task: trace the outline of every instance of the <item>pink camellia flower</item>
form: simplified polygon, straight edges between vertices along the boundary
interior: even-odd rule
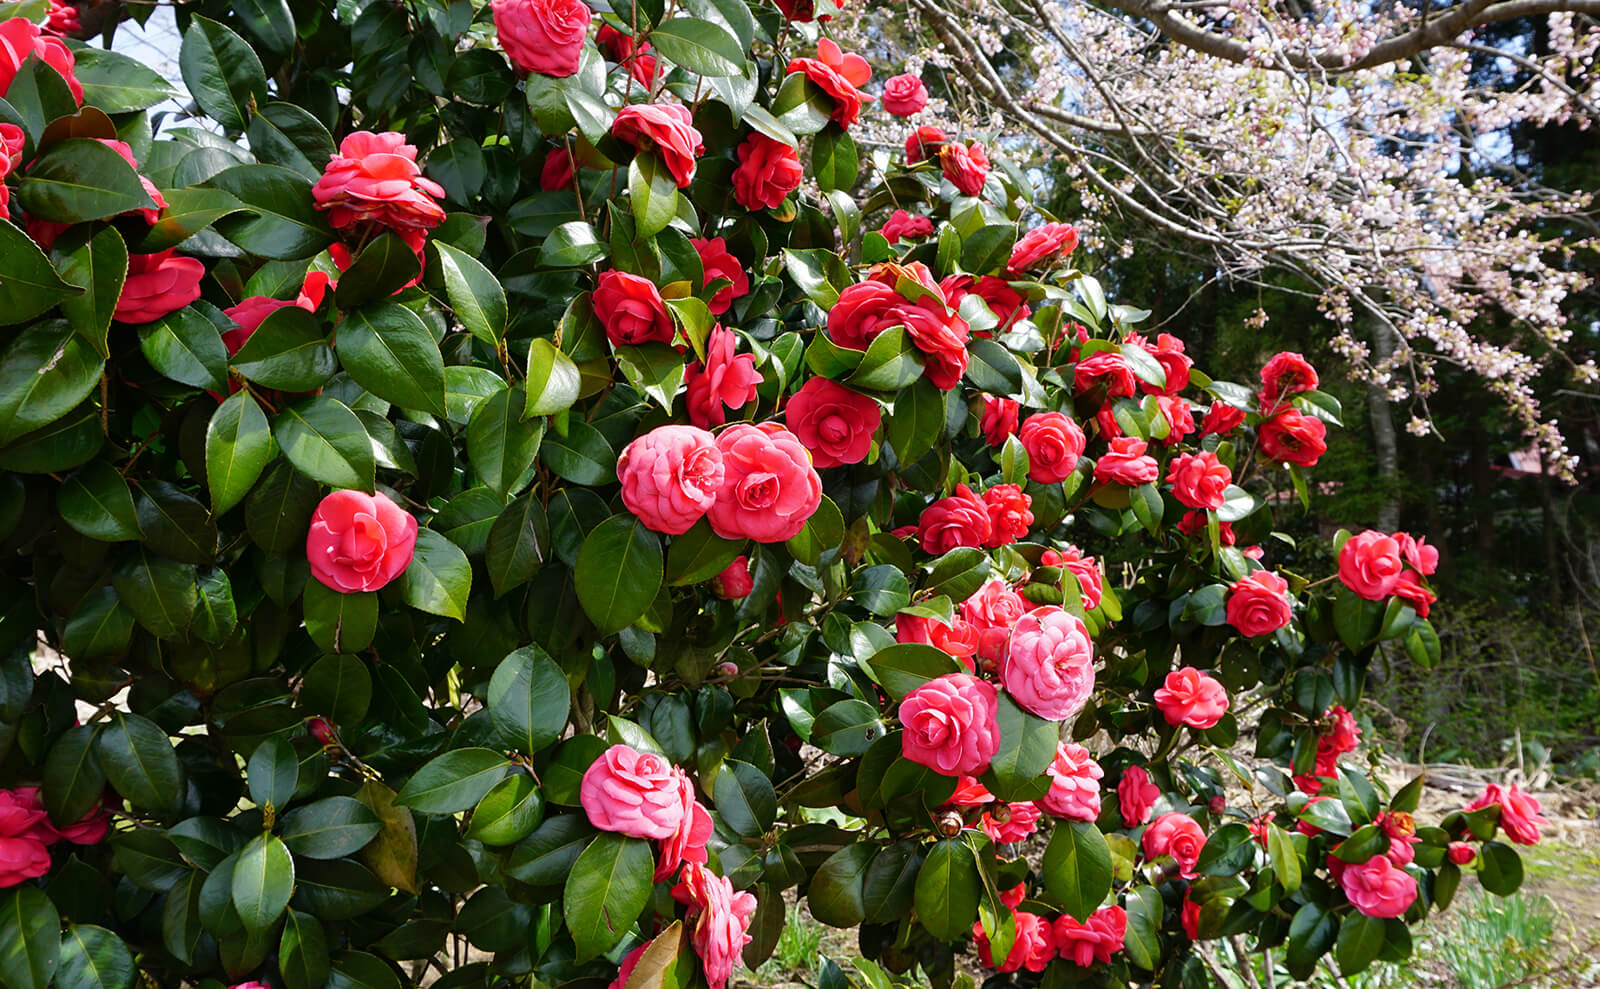
[[[1200,425],[1200,432],[1202,436],[1217,434],[1222,436],[1232,431],[1244,422],[1247,414],[1243,411],[1220,401],[1214,401],[1205,415]]]
[[[692,238],[691,242],[701,259],[704,276],[702,286],[720,278],[728,280],[731,284],[717,291],[707,305],[711,313],[719,316],[727,312],[733,301],[749,293],[749,279],[740,261],[729,251],[723,237],[708,239]]]
[[[1093,643],[1084,622],[1058,606],[1044,606],[1021,616],[1012,630],[999,670],[1000,680],[1007,692],[1022,708],[1046,720],[1063,721],[1077,714],[1092,694],[1095,680]]]
[[[1086,447],[1086,438],[1081,428],[1069,417],[1062,413],[1050,411],[1033,414],[1022,423],[1018,436],[1029,457],[1028,478],[1036,482],[1046,484],[1060,482],[1073,473]]]
[[[1231,585],[1226,604],[1226,620],[1243,635],[1252,637],[1270,634],[1289,624],[1292,612],[1286,581],[1270,571],[1262,570],[1250,574]]]
[[[956,788],[951,797],[941,806],[945,808],[958,807],[962,808],[982,806],[995,802],[995,797],[975,778],[969,775],[963,775],[957,778]]]
[[[1197,430],[1188,402],[1182,397],[1162,394],[1155,396],[1157,407],[1168,426],[1168,435],[1159,441],[1163,444],[1169,446],[1175,445]],[[1104,413],[1109,407],[1100,410]]]
[[[872,438],[881,423],[882,411],[877,401],[826,378],[812,377],[790,398],[784,410],[785,422],[811,453],[814,466],[819,469],[859,463],[867,457],[872,447]]]
[[[113,319],[126,323],[146,323],[162,318],[198,299],[200,295],[200,282],[206,273],[205,265],[197,259],[176,256],[170,249],[154,254],[130,254],[127,275],[113,313]]]
[[[831,119],[845,129],[856,122],[864,104],[875,98],[859,89],[870,79],[871,69],[865,59],[854,53],[844,53],[836,43],[825,37],[819,39],[816,58],[802,57],[792,58],[787,65],[787,73],[802,72],[833,100],[834,107]]]
[[[1056,956],[1056,946],[1050,922],[1039,915],[1013,909],[1015,935],[1008,955],[1000,959],[994,959],[990,942],[981,922],[975,922],[973,929],[973,939],[981,964],[990,969],[1003,973],[1015,972],[1024,968],[1032,972],[1042,972]]]
[[[619,31],[607,24],[602,24],[596,35],[596,42],[608,59],[626,67],[634,80],[647,89],[655,84],[658,64],[656,57],[650,53],[652,48],[648,41],[641,42],[630,36]]]
[[[401,509],[382,491],[371,495],[355,490],[338,490],[325,497],[314,511],[305,543],[311,575],[326,587],[341,593],[375,592],[405,572],[413,557],[418,528],[416,518]]]
[[[685,774],[661,756],[650,752],[642,753],[626,745],[612,745],[584,773],[580,787],[580,802],[591,823],[597,828],[638,838],[666,840],[678,832],[688,811],[684,799]]]
[[[998,695],[993,685],[968,674],[955,673],[944,675],[926,683],[907,694],[899,704],[898,715],[903,725],[902,754],[909,760],[947,776],[973,775],[985,771],[999,746]]]
[[[1373,823],[1385,833],[1389,840],[1389,847],[1385,853],[1392,863],[1401,867],[1411,864],[1416,856],[1414,847],[1421,840],[1416,831],[1415,820],[1410,813],[1398,811],[1381,811]]]
[[[676,770],[682,814],[681,821],[673,834],[661,841],[657,864],[653,879],[658,882],[670,879],[684,863],[704,864],[708,859],[706,846],[714,830],[713,822],[706,808],[696,800],[694,787],[686,775]]]
[[[686,533],[714,505],[726,475],[724,458],[715,438],[709,432],[692,426],[663,425],[632,441],[623,451],[617,462],[623,504],[650,530],[671,535]]]
[[[944,132],[937,127],[924,125],[917,128],[908,136],[905,145],[905,156],[907,165],[915,164],[931,157],[935,157],[948,139]]]
[[[968,669],[972,668],[971,658],[977,653],[979,639],[977,630],[959,616],[953,616],[951,625],[938,620],[902,613],[895,617],[896,642],[929,644],[964,662]]]
[[[1138,381],[1120,352],[1098,351],[1079,361],[1074,368],[1074,389],[1077,394],[1095,401],[1102,401],[1107,398],[1133,397]]]
[[[29,56],[35,56],[55,70],[64,78],[77,104],[83,103],[83,88],[75,76],[75,58],[70,48],[59,38],[45,33],[25,17],[11,17],[0,22],[0,97],[5,96],[18,73]]]
[[[634,345],[655,341],[669,343],[674,339],[674,325],[659,291],[649,279],[629,273],[609,269],[599,275],[596,288],[591,294],[593,308],[613,346]]]
[[[1007,438],[1017,433],[1020,405],[1014,400],[984,395],[984,409],[980,422],[980,430],[988,446],[996,448],[1003,446]]]
[[[1130,766],[1123,773],[1117,788],[1119,810],[1126,828],[1138,827],[1148,821],[1154,805],[1160,794],[1160,789],[1153,783],[1147,770],[1140,766]]]
[[[1184,724],[1202,730],[1215,726],[1229,708],[1229,699],[1225,688],[1209,675],[1190,667],[1185,667],[1167,674],[1163,686],[1155,691],[1154,700],[1170,725]]]
[[[692,111],[682,104],[635,104],[621,108],[612,124],[610,134],[642,151],[657,150],[680,188],[688,186],[693,179],[697,158],[705,151],[701,133],[693,126]]]
[[[958,485],[955,494],[932,502],[921,514],[918,525],[918,539],[924,551],[939,556],[957,547],[980,547],[991,538],[992,526],[986,503],[965,485]]]
[[[932,220],[926,216],[910,214],[903,209],[896,209],[879,231],[891,245],[896,243],[901,239],[917,239],[930,236],[934,229]]]
[[[1326,450],[1326,427],[1321,420],[1289,408],[1280,412],[1261,424],[1257,432],[1262,452],[1268,459],[1304,467],[1314,466]]]
[[[758,425],[734,424],[718,435],[716,440],[725,468],[723,484],[707,515],[714,533],[726,539],[750,538],[763,543],[782,542],[798,534],[821,503],[821,481],[802,442],[793,433],[776,423],[769,422]]]
[[[624,958],[619,967],[617,978],[609,985],[607,989],[626,989],[628,981],[645,952],[650,946],[650,942],[645,942],[636,947]]]
[[[1045,770],[1050,780],[1050,788],[1038,802],[1040,807],[1053,815],[1069,820],[1091,822],[1098,818],[1101,808],[1099,780],[1104,777],[1103,771],[1084,746],[1070,742],[1060,742],[1054,762]]]
[[[1394,538],[1374,530],[1367,530],[1346,540],[1339,553],[1338,575],[1341,582],[1361,598],[1374,601],[1382,600],[1391,594],[1399,580],[1403,568],[1400,545]]]
[[[1451,841],[1447,847],[1447,854],[1451,862],[1459,866],[1469,864],[1476,856],[1476,851],[1472,845],[1464,841]]]
[[[1103,578],[1095,557],[1084,555],[1079,547],[1069,544],[1061,550],[1046,550],[1041,557],[1041,563],[1046,566],[1056,566],[1071,572],[1077,581],[1084,610],[1091,611],[1099,607],[1103,596]]]
[[[515,67],[523,73],[535,73],[555,77],[571,76],[577,72],[588,26],[593,14],[580,0],[492,0],[493,18],[501,45]]]
[[[48,826],[48,819],[36,801],[25,796],[19,797],[14,791],[0,790],[0,888],[7,888],[45,875],[51,867],[51,858],[47,848],[47,842],[40,837],[38,830],[41,824]]]
[[[1468,813],[1496,804],[1500,806],[1500,829],[1511,842],[1524,845],[1535,845],[1541,840],[1541,826],[1547,826],[1551,823],[1542,817],[1539,800],[1533,795],[1520,791],[1514,783],[1508,789],[1496,784],[1488,784],[1483,794],[1465,807],[1464,811]]]
[[[1095,484],[1114,484],[1132,487],[1153,482],[1160,477],[1159,466],[1155,460],[1145,454],[1147,447],[1146,443],[1134,437],[1119,437],[1110,442],[1108,451],[1095,462],[1094,479]]]
[[[1416,899],[1418,891],[1416,880],[1402,868],[1395,866],[1387,856],[1378,855],[1361,864],[1345,865],[1337,880],[1352,905],[1363,915],[1378,918],[1396,918],[1402,916]]]
[[[983,811],[980,821],[980,826],[988,836],[998,844],[1012,844],[1020,842],[1035,832],[1042,815],[1036,804],[1030,801],[1019,801],[996,805],[993,809]]]
[[[699,957],[710,989],[724,989],[735,968],[739,965],[743,947],[752,940],[747,931],[757,906],[756,898],[748,892],[735,892],[730,880],[712,873],[701,864],[691,863],[685,867],[672,892],[673,899],[688,906],[686,921],[689,925],[690,939]]]
[[[991,535],[984,545],[990,549],[1008,545],[1026,536],[1035,519],[1031,511],[1031,498],[1017,484],[1000,484],[991,487],[984,492],[983,499],[989,514],[991,523]]]
[[[990,578],[961,605],[961,617],[977,631],[979,656],[992,664],[999,664],[1013,629],[1017,622],[1032,606],[1001,578]]]
[[[376,133],[361,130],[345,137],[312,190],[315,209],[327,211],[332,227],[349,235],[359,236],[378,228],[392,230],[420,253],[426,231],[443,221],[446,213],[437,201],[446,194],[439,184],[422,176],[416,161],[417,147],[405,143],[405,135],[394,132]]]
[[[737,557],[722,571],[712,579],[712,589],[717,596],[726,600],[737,600],[748,596],[753,589],[753,580],[749,568],[747,556],[742,555]]]
[[[230,989],[271,989],[271,986],[267,983],[259,981],[252,981],[244,983],[236,984],[230,987]]]
[[[1142,848],[1146,858],[1152,860],[1165,856],[1173,858],[1178,864],[1181,876],[1186,879],[1195,879],[1194,869],[1206,840],[1204,832],[1199,823],[1184,813],[1171,812],[1158,816],[1146,829],[1142,838]]]
[[[1437,600],[1437,595],[1417,580],[1415,572],[1408,570],[1401,574],[1394,587],[1395,596],[1411,605],[1419,617],[1428,618],[1431,604]]]
[[[1124,909],[1114,905],[1098,908],[1087,922],[1079,922],[1068,914],[1061,914],[1054,922],[1054,940],[1060,957],[1080,967],[1087,967],[1097,962],[1109,963],[1111,955],[1123,948],[1126,933],[1127,919]]]
[[[1183,454],[1173,459],[1169,464],[1167,480],[1172,486],[1174,496],[1181,504],[1194,509],[1218,509],[1224,504],[1224,492],[1232,480],[1231,470],[1218,459],[1215,453],[1204,451],[1194,454]]]
[[[1399,545],[1405,561],[1422,576],[1430,576],[1436,572],[1440,558],[1438,548],[1427,545],[1424,537],[1412,537],[1409,533],[1397,532],[1392,535]]]
[[[1030,230],[1019,239],[1013,248],[1007,264],[1008,272],[1013,276],[1021,274],[1047,260],[1051,261],[1071,254],[1078,244],[1079,232],[1074,225],[1063,223],[1047,223]]]
[[[924,109],[928,103],[929,95],[926,87],[918,76],[907,73],[892,77],[885,82],[882,107],[892,115],[903,117],[911,117]]]
[[[699,428],[710,429],[727,423],[726,409],[741,409],[756,397],[757,388],[764,378],[755,368],[755,357],[750,354],[735,355],[737,336],[719,324],[713,327],[706,345],[706,362],[693,362],[688,368],[685,377],[688,412],[691,422]]]
[[[796,150],[788,144],[754,132],[738,148],[739,164],[732,175],[735,199],[748,210],[775,209],[802,183],[804,171]]]
[[[66,0],[50,0],[50,7],[43,30],[58,36],[74,36],[82,30],[80,14],[75,4]]]
[[[948,142],[939,149],[939,161],[944,175],[963,195],[975,196],[981,193],[990,169],[990,161],[982,144],[975,142],[967,146],[956,142]]]
[[[1283,352],[1273,357],[1261,370],[1262,389],[1259,402],[1264,411],[1270,410],[1292,395],[1317,388],[1319,384],[1318,373],[1299,353]]]

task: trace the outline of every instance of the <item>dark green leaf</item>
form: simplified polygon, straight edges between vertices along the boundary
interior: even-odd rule
[[[27,234],[8,221],[0,218],[0,325],[12,325],[29,321],[79,292],[74,284],[62,278],[45,254]]]
[[[585,539],[573,573],[580,604],[602,634],[612,634],[630,625],[644,614],[654,599],[662,583],[664,562],[659,538],[632,515],[615,515],[593,529]]]
[[[102,357],[110,356],[107,341],[114,311],[121,294],[128,268],[128,250],[121,234],[108,227],[99,230],[85,240],[72,244],[63,252],[57,269],[64,280],[82,289],[83,294],[61,300],[62,313],[75,330]],[[64,246],[58,242],[57,251]]]
[[[138,331],[141,351],[152,367],[171,380],[216,392],[226,391],[228,355],[219,330],[213,322],[193,307],[183,307],[153,322],[141,324]]]
[[[412,562],[400,578],[401,593],[406,603],[424,612],[464,621],[472,574],[471,566],[462,550],[444,536],[425,527],[419,531]]]
[[[252,215],[225,217],[216,223],[217,231],[245,251],[266,258],[289,260],[311,257],[335,240],[323,214],[313,208],[309,180],[298,173],[275,165],[243,164],[227,168],[206,180],[206,185],[231,193]]]
[[[207,481],[214,513],[220,515],[242,501],[254,485],[273,456],[273,442],[269,423],[256,400],[245,390],[228,397],[212,416],[206,429],[205,452]]]
[[[279,830],[284,843],[294,854],[314,859],[335,859],[355,853],[377,836],[383,826],[377,816],[362,801],[346,796],[332,796],[296,808],[283,817]]]
[[[232,902],[247,930],[255,932],[265,931],[281,916],[293,893],[295,881],[294,863],[287,849],[279,838],[270,834],[262,834],[251,840],[239,853],[232,875],[231,892]]]
[[[109,218],[131,211],[155,207],[155,203],[144,189],[134,168],[109,146],[88,138],[71,138],[51,146],[30,165],[18,186],[18,201],[33,218],[68,224]]]
[[[36,886],[21,885],[0,893],[0,983],[11,989],[47,989],[61,961],[60,918],[56,908],[48,896]]]
[[[1070,821],[1057,821],[1043,858],[1042,869],[1046,889],[1052,899],[1060,903],[1068,914],[1083,923],[1097,909],[1110,891],[1113,875],[1112,858],[1104,836],[1093,823]]]
[[[59,966],[54,984],[59,989],[128,989],[133,983],[136,973],[133,955],[127,946],[116,934],[100,926],[74,924],[62,935]]]
[[[376,466],[369,435],[359,419],[346,405],[325,396],[312,396],[296,401],[285,408],[272,423],[274,437],[287,458],[300,471],[312,479],[336,488],[373,492]]]
[[[937,841],[930,849],[916,880],[914,899],[918,920],[934,937],[948,941],[958,940],[969,935],[978,917],[978,908],[982,885],[975,856],[965,842],[954,838]]]
[[[395,802],[418,812],[433,814],[452,814],[471,809],[506,773],[511,764],[501,753],[485,748],[466,748],[449,751],[433,759],[419,769],[399,792]]]
[[[738,75],[742,73],[745,59],[743,46],[725,29],[709,21],[688,17],[675,17],[656,26],[649,34],[649,41],[666,59],[699,75],[713,77]]]
[[[438,345],[420,318],[405,307],[391,303],[378,303],[350,313],[339,329],[337,338],[339,359],[352,378],[373,394],[407,409],[430,412],[442,416],[446,415],[444,367]]]
[[[261,61],[249,44],[228,28],[210,19],[194,15],[184,35],[179,55],[179,64],[185,86],[206,113],[227,128],[242,132],[258,105],[268,102],[267,81]]]
[[[503,337],[507,319],[507,305],[504,291],[499,282],[483,265],[469,255],[449,245],[435,241],[433,245],[439,259],[450,304],[457,317],[472,335],[492,347],[498,347]]]
[[[314,315],[298,306],[291,305],[279,308],[266,316],[232,357],[233,368],[253,382],[266,387],[296,392],[313,391],[326,382],[339,366],[327,341],[327,331]],[[344,338],[346,327],[341,327],[340,338]]]
[[[102,459],[90,462],[64,482],[57,496],[57,509],[68,524],[84,535],[107,542],[138,540],[141,534],[131,488],[119,472]]]
[[[183,774],[175,752],[166,732],[149,719],[137,714],[114,712],[110,720],[101,730],[95,741],[95,756],[113,788],[137,807],[163,814],[175,810],[183,794]]]
[[[858,842],[843,847],[824,860],[811,878],[807,894],[809,909],[815,919],[831,927],[852,928],[861,924],[866,915],[865,884],[867,874],[877,848],[870,843]]]
[[[491,719],[504,741],[531,756],[547,747],[565,732],[570,706],[570,690],[560,667],[537,645],[528,645],[510,654],[497,667],[490,681],[486,701]]]
[[[73,332],[71,325],[62,319],[31,324],[12,340],[0,357],[0,445],[8,444],[22,436],[58,420],[76,408],[99,384],[104,362],[85,338]]]
[[[648,901],[652,887],[654,863],[650,845],[644,840],[603,832],[580,854],[565,882],[563,901],[563,913],[580,961],[595,957],[613,947],[633,925]]]

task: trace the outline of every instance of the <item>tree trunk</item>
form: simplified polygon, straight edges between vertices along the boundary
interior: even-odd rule
[[[1399,529],[1400,512],[1397,438],[1386,385],[1372,383],[1367,386],[1368,410],[1379,481],[1382,488],[1382,499],[1375,526],[1386,533]],[[1368,321],[1372,345],[1372,364],[1383,366],[1394,353],[1393,331],[1380,319],[1369,317]]]

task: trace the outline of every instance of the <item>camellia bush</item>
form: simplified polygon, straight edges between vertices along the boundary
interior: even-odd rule
[[[860,958],[821,983],[1051,985],[1211,985],[1213,969],[1267,953],[1302,978],[1326,955],[1345,974],[1408,955],[1412,927],[1449,903],[1465,871],[1494,893],[1513,892],[1542,821],[1530,796],[1498,787],[1442,821],[1415,821],[1421,779],[1391,792],[1360,752],[1357,712],[1370,665],[1388,649],[1431,663],[1434,549],[1402,532],[1343,535],[1329,557],[1275,533],[1274,514],[1298,511],[1339,409],[1298,354],[1276,355],[1252,383],[1215,382],[1074,264],[1075,228],[1038,212],[1023,174],[970,135],[909,127],[904,151],[858,149],[849,132],[866,100],[914,114],[928,98],[915,76],[889,78],[827,38],[826,7],[705,0],[594,9],[575,0],[201,1],[178,6],[182,75],[195,106],[175,113],[163,78],[130,58],[72,40],[71,7],[0,6],[0,452],[0,987],[722,986],[770,956],[792,911],[856,932]]]

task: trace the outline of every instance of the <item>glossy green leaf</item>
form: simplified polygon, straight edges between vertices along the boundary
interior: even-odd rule
[[[1104,836],[1094,824],[1074,821],[1057,821],[1042,861],[1042,871],[1046,890],[1052,899],[1060,903],[1066,912],[1082,923],[1101,905],[1111,888],[1113,872],[1111,855]]]
[[[12,340],[0,357],[0,446],[64,417],[81,403],[98,385],[105,364],[85,338],[74,333],[70,324],[62,319],[31,324]]]
[[[602,635],[620,631],[642,616],[655,598],[663,580],[664,562],[659,538],[631,514],[615,515],[599,525],[585,539],[573,573],[579,601]]]
[[[745,57],[744,48],[737,39],[721,26],[706,20],[690,17],[674,17],[658,25],[650,32],[649,41],[666,59],[699,75],[712,77],[739,75],[743,70]]]
[[[109,356],[108,337],[115,309],[120,297],[128,268],[128,250],[121,234],[108,227],[99,230],[80,242],[67,245],[64,251],[58,241],[57,249],[61,256],[56,269],[65,281],[82,289],[83,294],[61,299],[61,311],[71,326],[102,357]]]
[[[510,654],[498,665],[490,681],[486,701],[492,723],[506,743],[529,755],[537,753],[558,739],[565,732],[570,708],[570,693],[567,681],[559,666],[537,645],[528,645]]]
[[[29,321],[80,292],[79,287],[63,278],[37,244],[23,231],[7,220],[0,218],[0,325],[12,325]]]
[[[573,938],[579,960],[586,960],[609,950],[631,928],[648,901],[651,892],[654,861],[650,846],[646,841],[611,833],[602,833],[596,837],[578,857],[565,881],[562,907],[567,927]]]
[[[339,359],[351,377],[372,393],[407,409],[430,412],[442,416],[446,415],[444,366],[438,345],[419,317],[405,307],[391,303],[379,303],[351,312],[339,328],[337,342]]]
[[[334,859],[353,854],[368,844],[383,828],[382,822],[365,804],[353,797],[332,796],[294,808],[283,817],[278,830],[286,847],[296,855],[314,859]]]
[[[47,989],[61,962],[60,916],[49,897],[36,886],[22,885],[0,892],[0,983],[11,989]]]
[[[577,401],[581,387],[580,373],[576,364],[547,338],[535,337],[531,342],[527,365],[527,377],[524,383],[526,401],[522,414],[526,417],[548,415],[568,409]]]
[[[282,915],[294,890],[295,880],[294,864],[289,852],[280,839],[272,834],[262,834],[251,840],[239,853],[233,872],[231,886],[231,900],[247,931],[265,931]]]
[[[96,737],[94,754],[112,787],[137,807],[166,815],[176,809],[183,793],[183,773],[172,744],[164,730],[143,715],[115,712]]]
[[[231,359],[233,368],[253,382],[264,387],[296,392],[313,391],[326,382],[339,366],[327,341],[327,330],[313,314],[297,306],[289,305],[273,311],[262,320]],[[346,330],[341,326],[340,335],[342,341]]]
[[[61,937],[60,960],[54,984],[58,989],[127,989],[132,986],[137,973],[132,952],[119,936],[103,927],[84,924],[72,924]]]
[[[138,333],[141,352],[156,370],[173,381],[216,392],[227,391],[228,354],[217,325],[193,307],[184,307],[157,320],[140,325]]]
[[[917,877],[914,898],[918,921],[935,937],[944,940],[956,940],[969,935],[977,918],[982,886],[975,857],[965,842],[957,839],[943,839],[932,845]]]
[[[432,242],[438,256],[450,305],[457,317],[471,334],[492,347],[498,347],[504,335],[508,313],[505,293],[499,281],[475,258],[447,244]]]
[[[466,438],[468,457],[482,482],[503,498],[513,491],[522,477],[534,463],[544,431],[543,423],[525,421],[522,417],[523,398],[515,389],[505,389],[480,402],[467,425]]]
[[[250,212],[246,215],[234,214],[218,220],[215,225],[217,231],[245,251],[266,258],[292,260],[311,257],[334,241],[334,236],[323,214],[313,208],[309,179],[289,169],[267,164],[242,164],[227,168],[206,180],[206,185],[230,193]]]
[[[472,575],[471,566],[461,549],[445,537],[431,529],[424,528],[419,531],[412,562],[400,578],[401,592],[406,604],[428,613],[464,622]]]
[[[191,18],[180,48],[179,64],[185,86],[206,113],[227,128],[242,132],[258,105],[268,102],[266,75],[260,60],[250,45],[227,27],[210,19],[196,15]]]
[[[337,488],[353,488],[368,492],[373,491],[376,466],[369,436],[360,419],[344,404],[324,396],[313,396],[298,400],[283,409],[273,422],[273,435],[284,454],[297,469],[315,481]]]
[[[652,237],[664,229],[677,214],[679,193],[676,181],[661,158],[654,153],[642,152],[633,159],[628,168],[628,188],[637,234],[641,238]]]
[[[272,738],[258,746],[250,757],[246,767],[246,779],[251,800],[264,811],[269,807],[281,812],[290,801],[295,791],[299,774],[299,760],[292,746],[283,738]]]
[[[244,500],[273,456],[274,447],[270,425],[258,402],[248,392],[240,391],[223,402],[212,416],[206,429],[205,444],[206,479],[210,494],[213,513],[220,515]]]
[[[471,809],[504,777],[511,764],[501,753],[485,748],[464,748],[447,752],[426,763],[411,777],[400,791],[395,802],[417,812],[433,814],[452,814]]]
[[[86,138],[71,138],[51,146],[29,166],[17,189],[17,200],[33,218],[68,224],[109,218],[131,211],[155,207],[155,203],[144,189],[134,168],[114,150],[98,141]]]
[[[103,460],[95,460],[87,464],[64,482],[57,496],[57,509],[68,525],[84,535],[107,542],[138,540],[141,536],[132,490],[120,473]]]

